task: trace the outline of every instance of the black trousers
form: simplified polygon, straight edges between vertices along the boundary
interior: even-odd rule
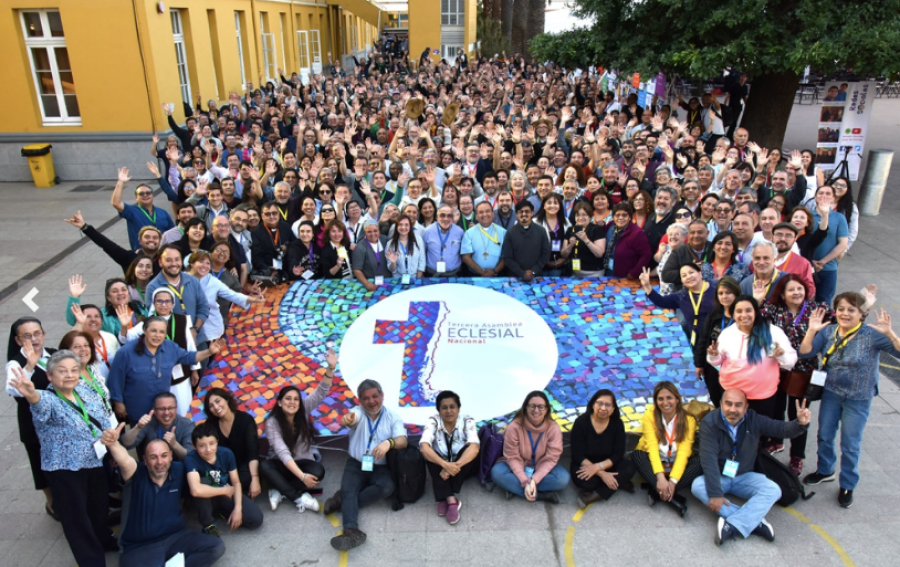
[[[653,471],[652,465],[648,453],[636,450],[631,453],[631,459],[640,475],[651,487],[655,492],[657,483],[657,478]],[[699,455],[692,455],[688,460],[684,471],[676,486],[676,492],[689,491],[694,480],[702,474],[702,470]]]
[[[200,524],[205,527],[214,523],[214,514],[222,514],[226,520],[234,509],[234,501],[232,497],[222,496],[209,498],[194,497],[193,502],[197,511]],[[242,502],[242,527],[253,529],[260,527],[263,522],[263,515],[258,505],[245,494],[241,494]]]
[[[776,393],[776,406],[774,419],[783,420],[787,409],[788,420],[793,422],[797,417],[796,403],[802,399],[792,397],[780,391]],[[790,440],[790,456],[805,459],[805,449],[808,438],[808,429],[805,429],[802,434]],[[783,439],[772,438],[779,443],[783,443]]]
[[[101,467],[75,471],[61,470],[44,472],[54,498],[54,510],[60,518],[64,533],[77,564],[81,567],[106,567],[105,551],[117,549],[117,544],[107,523],[108,511],[108,491],[106,471]]]
[[[600,495],[604,500],[609,499],[616,491],[608,487],[598,476],[594,476],[586,481],[578,478],[577,472],[581,465],[580,463],[573,463],[570,472],[572,481],[576,486],[584,491],[593,491]],[[617,482],[620,487],[631,481],[635,474],[636,470],[635,465],[629,460],[624,458],[616,464],[606,471],[618,473],[616,477]]]
[[[748,404],[749,408],[754,410],[757,414],[774,419],[776,419],[777,398],[779,394],[777,392],[772,396],[766,399],[748,400]]]
[[[719,371],[706,362],[704,362],[703,370],[704,380],[709,393],[710,401],[716,408],[720,407],[722,397],[724,390],[720,384],[719,379]]]
[[[44,472],[41,468],[41,447],[39,443],[23,443],[27,453],[32,474],[35,490],[43,490],[50,487],[47,480]]]
[[[440,475],[443,469],[438,465],[429,461],[425,461],[432,480],[433,490],[436,502],[442,502],[455,495],[460,493],[463,482],[477,472],[480,459],[480,455],[470,462],[462,466],[460,471],[457,475],[450,477],[446,480],[442,479]],[[454,460],[458,460],[469,446],[467,445],[460,449]]]
[[[291,501],[296,501],[303,494],[309,491],[305,484],[291,472],[281,460],[276,458],[260,461],[260,472],[270,485]],[[304,459],[294,461],[302,471],[317,477],[321,482],[325,475],[325,467],[320,463],[313,460]]]

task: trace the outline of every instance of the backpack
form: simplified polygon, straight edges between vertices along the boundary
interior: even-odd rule
[[[425,460],[417,447],[409,446],[405,448],[388,452],[388,465],[391,471],[395,485],[392,504],[392,510],[396,511],[404,508],[404,503],[415,503],[424,494],[427,476]]]
[[[478,471],[478,478],[481,485],[493,492],[494,484],[491,478],[491,470],[503,454],[503,447],[504,439],[503,435],[498,432],[494,423],[486,423],[479,430],[478,434],[480,442],[480,461]]]
[[[763,474],[770,480],[774,482],[780,487],[782,495],[778,502],[782,506],[786,507],[791,505],[799,499],[807,500],[816,494],[813,492],[806,494],[804,486],[798,477],[793,474],[789,467],[764,450],[760,450],[756,465],[757,472]]]

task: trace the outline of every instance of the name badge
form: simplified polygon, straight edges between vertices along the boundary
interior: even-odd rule
[[[301,276],[304,280],[308,280],[312,278],[314,276],[314,272],[310,270],[305,270]]]
[[[557,240],[553,240],[552,242],[551,240],[551,250],[554,252],[559,252],[561,249],[561,241]]]
[[[362,463],[361,470],[365,472],[372,472],[374,465],[374,457],[371,455],[364,455],[362,459]]]
[[[382,276],[375,276],[375,282],[374,282],[376,286],[380,286],[384,285],[384,277]]]
[[[93,443],[93,448],[98,459],[102,460],[107,453],[108,449],[100,440]]]
[[[575,271],[579,271],[581,270],[581,266],[580,259],[573,259],[572,262],[572,269]]]
[[[446,262],[442,261],[438,261],[436,267],[436,272],[439,273],[443,273],[447,271],[446,268]]]
[[[730,478],[735,478],[739,467],[739,462],[732,460],[727,460],[723,468],[723,475]]]
[[[612,270],[614,269],[614,259],[612,258],[610,258],[608,262],[608,267],[607,269],[611,271]]]
[[[409,285],[411,282],[411,275],[409,274],[403,274],[401,280],[401,284],[404,285]]]
[[[346,260],[348,259],[348,253],[346,249],[342,246],[337,249],[337,253],[338,257],[343,259]]]
[[[184,377],[183,368],[180,364],[174,366],[172,372],[172,378],[175,379],[179,379]]]
[[[528,466],[526,466],[524,470],[527,477],[532,478],[534,474],[534,467]]]
[[[819,386],[824,386],[827,378],[827,373],[819,370],[814,370],[812,374],[810,382],[812,385]]]
[[[273,268],[277,270],[281,270],[282,268],[282,260],[278,259],[273,259],[272,266]]]

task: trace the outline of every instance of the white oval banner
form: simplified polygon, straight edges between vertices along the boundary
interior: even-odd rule
[[[519,408],[528,392],[544,389],[554,376],[558,361],[558,349],[554,334],[545,321],[527,305],[496,291],[463,284],[442,284],[411,289],[394,295],[368,308],[351,326],[344,336],[340,350],[340,369],[344,380],[353,393],[364,379],[376,379],[384,389],[386,406],[398,412],[406,423],[421,424],[437,412],[433,400],[441,390],[453,390],[461,397],[462,413],[479,420],[496,418]]]

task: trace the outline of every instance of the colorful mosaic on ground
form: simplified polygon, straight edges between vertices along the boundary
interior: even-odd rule
[[[556,420],[566,432],[597,389],[607,388],[615,392],[628,429],[639,429],[640,418],[655,386],[662,379],[677,383],[685,399],[708,399],[704,383],[695,376],[689,344],[673,313],[656,308],[637,287],[620,279],[546,279],[527,284],[515,279],[449,279],[419,279],[412,287],[450,282],[484,287],[510,296],[529,306],[545,320],[555,334],[560,352],[556,374],[546,388]],[[226,332],[227,346],[212,363],[191,408],[194,421],[205,419],[201,405],[207,387],[223,387],[234,393],[242,409],[254,415],[260,426],[282,386],[292,383],[308,394],[314,390],[325,370],[321,367],[330,344],[337,351],[347,328],[370,306],[392,294],[411,288],[389,282],[370,293],[356,282],[314,280],[266,290],[267,302],[233,312]],[[313,413],[315,428],[321,436],[345,433],[338,420],[357,401],[337,372],[330,394]],[[404,342],[403,335],[414,329],[390,329],[387,324],[375,331],[386,333],[381,342]],[[421,305],[416,315],[423,324],[434,324],[438,305]],[[511,416],[497,416],[497,421],[504,424]],[[422,400],[406,400],[406,405],[416,405]],[[420,376],[403,376],[418,381]]]

